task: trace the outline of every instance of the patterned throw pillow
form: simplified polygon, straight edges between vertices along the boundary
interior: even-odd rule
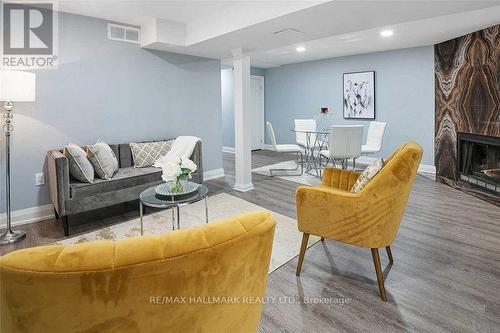
[[[81,182],[93,183],[94,179],[94,169],[91,163],[87,158],[87,154],[82,148],[77,145],[70,143],[64,149],[63,155],[64,154],[68,160],[69,165],[69,169],[71,176]]]
[[[351,193],[357,193],[361,191],[369,182],[371,180],[376,176],[383,167],[384,166],[384,162],[382,158],[378,158],[369,164],[359,177],[356,182],[353,186],[351,190]]]
[[[92,164],[97,174],[101,179],[105,179],[107,180],[111,179],[118,170],[118,161],[115,154],[111,148],[104,141],[98,140],[96,144],[87,146],[87,155],[89,160]]]
[[[167,141],[154,142],[138,143],[130,143],[132,154],[133,159],[134,167],[138,168],[149,167],[153,165],[160,157],[165,156],[172,146],[173,140]]]

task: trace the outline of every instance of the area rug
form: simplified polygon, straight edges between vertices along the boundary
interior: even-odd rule
[[[321,184],[321,178],[309,174],[305,172],[301,175],[295,175],[299,173],[296,171],[287,171],[285,172],[281,171],[279,172],[273,172],[276,178],[278,178],[294,182],[305,185],[316,186]],[[293,161],[287,161],[265,166],[253,169],[252,172],[268,176],[270,176],[269,169],[294,169],[296,166],[296,162],[292,160]]]
[[[254,211],[268,211],[272,213],[277,221],[270,264],[269,273],[291,260],[299,254],[302,235],[297,228],[297,224],[295,220],[244,200],[225,193],[208,197],[209,219],[211,221],[226,219],[239,214]],[[118,240],[140,235],[140,221],[139,218],[59,241],[59,244],[67,245],[97,240]],[[171,209],[144,216],[144,234],[148,235],[172,232]],[[200,226],[205,224],[205,207],[203,201],[181,208],[181,229]],[[318,237],[310,236],[308,247],[319,241]]]

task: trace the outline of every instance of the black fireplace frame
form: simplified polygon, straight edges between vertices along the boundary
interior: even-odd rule
[[[500,137],[496,137],[479,134],[468,133],[462,132],[457,132],[457,149],[456,147],[457,154],[456,159],[457,163],[456,164],[456,168],[457,180],[461,181],[462,174],[461,169],[462,165],[461,160],[463,152],[462,151],[462,142],[464,141],[487,145],[491,146],[500,147]],[[484,191],[484,187],[482,187]]]

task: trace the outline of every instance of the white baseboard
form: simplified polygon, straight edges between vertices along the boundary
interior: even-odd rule
[[[234,154],[235,152],[235,148],[233,147],[223,146],[223,152],[225,153],[229,153]]]
[[[420,164],[418,170],[419,173],[422,173],[434,175],[436,174],[436,170],[435,166],[432,165]],[[362,156],[357,159],[356,158],[356,163],[362,164],[363,165],[367,165],[371,163],[371,162],[377,158],[373,157],[367,156]],[[264,144],[264,149],[269,150],[274,150],[272,145],[266,144],[265,146]]]
[[[203,175],[204,181],[210,180],[213,179],[220,178],[225,176],[223,167],[219,169],[209,170],[204,172]]]
[[[246,192],[250,191],[254,189],[254,187],[252,183],[247,183],[249,184],[235,184],[233,188],[235,190],[241,192]]]
[[[43,220],[54,218],[54,214],[53,205],[50,204],[46,205],[34,207],[13,211],[12,212],[12,225],[19,225],[31,223],[36,222]],[[0,226],[5,228],[6,222],[6,214],[2,213],[0,216]]]
[[[223,146],[223,152],[226,153],[235,154],[235,149],[236,148],[232,147]],[[273,146],[272,145],[264,144],[261,149],[268,150],[274,150]]]
[[[28,208],[14,211],[12,211],[12,225],[14,226],[26,224],[54,218],[54,212],[52,203],[47,205],[32,207]],[[224,177],[224,171],[221,167],[220,169],[208,170],[203,173],[204,180],[209,180]],[[1,212],[0,217],[0,227],[5,227],[6,223],[6,214]]]
[[[14,226],[32,223],[48,219],[54,218],[54,212],[52,203],[47,205],[45,205],[18,210],[12,212],[12,225]],[[218,178],[224,177],[224,172],[223,168],[205,171],[203,175],[205,181]],[[437,174],[435,166],[423,164],[419,165],[418,172],[433,175]],[[247,184],[235,184],[234,189],[241,192],[246,192],[254,189],[253,183]],[[373,157],[363,156],[357,159],[357,163],[365,165],[370,164],[375,158]],[[6,223],[6,213],[0,213],[0,227],[5,227]],[[269,145],[265,145],[264,149],[268,149],[273,146]]]
[[[435,176],[436,174],[436,167],[432,165],[420,164],[418,170],[419,173],[423,173]]]
[[[431,175],[435,175],[436,174],[436,170],[435,166],[423,164],[420,164],[417,172],[419,173],[423,173]],[[355,160],[357,164],[367,165],[371,163],[372,161],[376,159],[375,157],[363,156],[362,156]]]

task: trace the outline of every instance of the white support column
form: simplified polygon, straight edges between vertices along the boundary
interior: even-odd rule
[[[245,192],[254,189],[252,182],[251,163],[251,129],[249,125],[250,101],[251,88],[250,87],[250,57],[244,54],[242,49],[232,50],[233,55],[234,77],[234,96],[235,128],[235,171],[236,181],[234,187],[235,190]]]

